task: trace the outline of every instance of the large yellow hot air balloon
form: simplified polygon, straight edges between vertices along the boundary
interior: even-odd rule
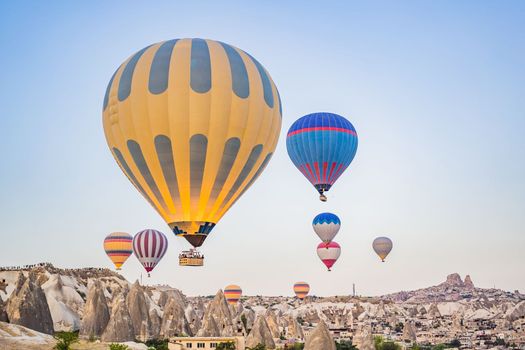
[[[200,246],[215,225],[240,196],[246,191],[265,168],[275,149],[281,126],[281,105],[278,91],[267,71],[253,57],[241,50],[217,41],[198,39],[175,39],[151,45],[137,52],[119,67],[109,82],[103,103],[103,123],[107,142],[119,166],[133,184],[165,220],[176,235],[185,237],[194,247]]]

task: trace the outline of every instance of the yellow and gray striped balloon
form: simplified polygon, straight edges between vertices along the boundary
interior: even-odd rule
[[[253,183],[265,168],[275,149],[281,128],[281,103],[277,89],[270,76],[260,63],[244,51],[218,41],[198,39],[175,39],[151,45],[135,53],[118,68],[109,82],[103,102],[103,123],[107,142],[119,166],[133,184],[165,220],[176,235],[183,236],[195,247],[200,246],[217,222],[236,201]]]

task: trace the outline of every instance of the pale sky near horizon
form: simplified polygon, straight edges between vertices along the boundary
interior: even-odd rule
[[[111,231],[137,232],[147,227],[163,231],[170,238],[168,252],[146,283],[167,283],[190,295],[210,294],[230,283],[239,284],[248,295],[291,295],[294,281],[309,281],[313,295],[351,294],[353,282],[359,294],[374,295],[429,286],[443,281],[448,273],[470,274],[475,285],[525,291],[525,36],[525,2],[519,1],[447,1],[354,1],[322,2],[288,1],[165,1],[161,2],[113,1],[68,2],[8,1],[0,2],[0,85],[3,158],[0,176],[0,266],[50,261],[58,267],[113,266],[102,250],[102,239]],[[107,148],[101,121],[102,98],[112,73],[128,56],[151,43],[188,36],[220,40],[249,52],[266,67],[279,89],[283,106],[283,125],[278,150],[264,173],[217,225],[202,250],[206,256],[205,268],[179,268],[177,256],[187,242],[174,236],[162,220],[122,174]],[[321,203],[312,187],[287,158],[285,132],[299,116],[317,111],[331,111],[345,116],[354,124],[359,136],[359,149],[352,165],[328,194],[329,202]],[[339,214],[343,227],[335,240],[342,245],[342,256],[329,274],[314,252],[319,240],[311,228],[311,219],[322,210]],[[381,264],[371,249],[371,241],[378,235],[390,236],[395,244],[387,263]],[[132,282],[144,271],[132,256],[122,272]]]

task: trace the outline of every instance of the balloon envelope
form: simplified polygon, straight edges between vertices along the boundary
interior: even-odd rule
[[[293,287],[294,292],[297,297],[302,300],[307,296],[310,290],[310,287],[308,283],[304,282],[296,282]]]
[[[336,181],[350,164],[357,152],[358,139],[356,131],[352,124],[342,116],[331,113],[314,113],[302,117],[293,124],[288,131],[286,143],[288,153],[293,163],[314,186],[320,194],[322,200],[326,200],[323,193],[329,190]]]
[[[237,303],[242,295],[242,288],[237,285],[229,285],[225,287],[224,291],[224,295],[228,303],[233,305]]]
[[[337,234],[341,226],[341,222],[337,215],[330,213],[321,213],[316,216],[313,220],[312,224],[314,230],[319,237],[323,242],[328,242],[332,241]]]
[[[163,218],[177,236],[183,236],[195,247],[200,246],[216,224],[226,212],[253,183],[264,170],[276,147],[281,127],[281,105],[278,91],[270,76],[260,63],[244,51],[218,41],[198,39],[175,39],[150,45],[134,54],[117,69],[107,87],[103,105],[103,125],[108,146],[121,169],[136,188]]]
[[[319,257],[328,269],[330,272],[332,267],[341,255],[341,249],[338,243],[333,241],[325,244],[325,242],[319,244],[317,248],[317,253]]]
[[[104,249],[106,253],[115,266],[118,271],[121,267],[132,253],[132,244],[133,238],[130,234],[123,232],[113,232],[106,236],[103,243]]]
[[[387,237],[377,237],[373,242],[372,246],[377,255],[380,257],[383,262],[392,249],[393,245],[392,241]]]
[[[151,229],[147,229],[137,233],[133,239],[133,250],[134,254],[148,273],[152,271],[162,258],[166,252],[168,245],[167,237],[161,232]]]

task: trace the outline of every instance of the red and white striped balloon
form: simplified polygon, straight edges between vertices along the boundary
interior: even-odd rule
[[[317,248],[317,253],[319,257],[328,269],[328,271],[331,271],[331,267],[335,264],[341,253],[341,249],[338,243],[333,241],[326,243],[324,242],[319,244]]]
[[[147,229],[137,233],[133,239],[133,250],[134,254],[142,265],[143,265],[148,274],[152,271],[165,254],[168,246],[168,241],[166,236],[161,232],[151,229]]]

